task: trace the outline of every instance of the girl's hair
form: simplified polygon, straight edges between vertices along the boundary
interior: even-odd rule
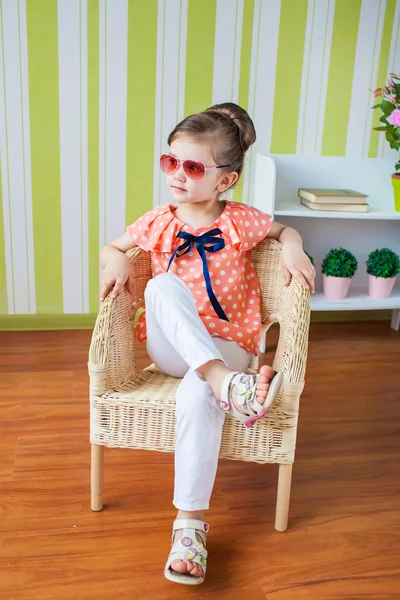
[[[169,146],[180,134],[184,134],[195,139],[207,143],[217,165],[230,165],[226,168],[226,172],[236,171],[240,177],[242,171],[246,151],[256,141],[256,134],[253,122],[246,110],[236,104],[228,102],[214,105],[202,112],[190,115],[178,123],[167,139]]]

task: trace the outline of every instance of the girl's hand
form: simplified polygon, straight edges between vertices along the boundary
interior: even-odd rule
[[[313,294],[315,291],[315,276],[316,272],[314,267],[305,252],[296,244],[292,245],[287,243],[282,243],[282,261],[284,269],[284,284],[285,286],[289,285],[292,275],[305,289],[309,289]]]
[[[116,298],[125,285],[129,293],[133,294],[133,278],[129,259],[122,252],[118,252],[118,254],[114,255],[108,260],[101,277],[100,282],[100,301],[103,302],[107,295],[110,289],[114,286],[114,288],[110,294],[112,298]]]

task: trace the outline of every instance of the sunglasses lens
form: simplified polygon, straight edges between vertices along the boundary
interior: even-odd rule
[[[193,180],[198,181],[202,180],[205,175],[205,168],[203,163],[196,161],[190,160],[186,160],[183,164],[183,169],[187,176]]]
[[[160,167],[163,172],[167,174],[170,174],[174,173],[177,167],[177,159],[172,156],[165,154],[160,157]]]

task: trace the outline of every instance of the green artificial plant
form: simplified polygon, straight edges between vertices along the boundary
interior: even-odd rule
[[[358,264],[356,257],[349,251],[340,247],[341,248],[331,249],[322,261],[322,273],[328,276],[346,278],[352,278],[357,270]]]
[[[396,276],[400,271],[400,258],[395,252],[387,248],[375,249],[370,253],[366,262],[367,268],[367,273],[375,277],[386,278],[391,278]]]

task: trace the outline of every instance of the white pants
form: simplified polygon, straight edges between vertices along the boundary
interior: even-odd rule
[[[219,406],[210,384],[206,382],[195,370],[210,360],[218,359],[224,362],[230,369],[245,373],[254,355],[235,342],[210,335],[199,317],[191,291],[176,274],[164,273],[155,277],[148,282],[145,293],[147,336],[147,350],[152,361],[165,373],[182,379],[176,394],[176,422],[177,440],[175,450],[175,482],[173,503],[176,508],[188,511],[208,509],[217,468],[225,413]]]

